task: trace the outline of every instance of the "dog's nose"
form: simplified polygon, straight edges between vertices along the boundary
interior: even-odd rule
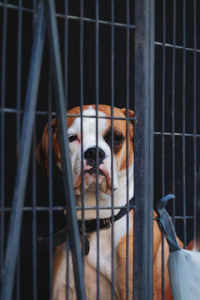
[[[84,157],[89,165],[95,165],[96,163],[97,152],[97,148],[96,147],[92,147],[92,148],[87,149],[84,154]],[[106,156],[104,151],[100,148],[98,148],[99,164],[99,165],[103,163],[103,159],[104,160]]]

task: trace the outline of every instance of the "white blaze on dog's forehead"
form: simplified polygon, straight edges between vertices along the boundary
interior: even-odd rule
[[[91,117],[96,116],[96,110],[91,106],[88,107],[88,108],[83,111],[83,129],[84,133],[95,134],[96,134],[96,118],[90,118]],[[79,117],[77,117],[72,124],[68,129],[68,134],[77,134],[81,132],[81,118]],[[102,117],[106,117],[106,114],[101,111],[98,111],[98,116],[102,118],[99,118],[98,121],[98,131],[100,132],[104,132],[107,127],[107,119],[103,119]],[[86,116],[89,116],[89,118],[88,117]],[[84,117],[85,115],[85,119]]]

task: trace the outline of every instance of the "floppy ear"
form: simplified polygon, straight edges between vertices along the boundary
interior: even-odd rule
[[[131,118],[133,118],[135,115],[134,111],[130,109],[128,109],[128,115],[127,112],[127,108],[122,108],[121,110],[124,115],[127,116],[127,115]]]
[[[36,150],[36,158],[38,163],[44,171],[48,174],[48,154],[49,136],[49,128],[48,123],[44,128],[42,137],[41,142],[37,145]],[[56,119],[53,119],[51,122],[51,126],[52,130],[51,135],[52,133],[52,147],[56,155],[56,158],[58,158],[59,154],[59,148],[57,134],[57,130]]]
[[[37,145],[36,150],[36,158],[37,162],[44,171],[46,171],[48,167],[47,168],[47,164],[45,156],[45,152],[43,150],[42,146],[42,142],[41,142]]]
[[[134,111],[130,109],[129,108],[127,112],[127,108],[122,108],[121,110],[125,116],[126,118],[128,114],[128,117],[133,118],[135,115]],[[134,124],[133,120],[130,120],[130,124],[129,128],[130,126],[130,132],[129,130],[131,140],[133,140],[134,136],[134,129],[133,131]]]

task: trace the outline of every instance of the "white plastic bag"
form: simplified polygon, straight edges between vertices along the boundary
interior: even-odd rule
[[[170,217],[165,209],[167,203],[170,198],[174,198],[174,195],[168,195],[161,199],[158,204],[158,219],[157,217],[158,224],[161,230],[165,235],[169,245],[170,253],[168,261],[168,266],[170,279],[170,283],[172,290],[173,300],[200,300],[200,252],[181,249],[177,241],[175,230]]]
[[[173,297],[174,300],[200,300],[200,252],[196,251],[184,250],[178,250],[171,252],[168,261],[168,266]]]

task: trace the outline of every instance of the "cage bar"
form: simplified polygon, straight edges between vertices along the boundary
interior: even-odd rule
[[[98,133],[99,127],[98,120],[99,116],[98,115],[99,95],[99,21],[99,0],[95,0],[95,15],[96,19],[95,28],[95,94],[96,100],[95,98],[96,108],[96,166],[100,165],[99,164],[99,158],[98,137]],[[99,300],[100,298],[100,256],[100,231],[99,210],[99,185],[97,179],[96,182],[96,209],[97,229],[97,263],[96,272],[97,276],[96,280],[97,288],[97,292],[96,299]],[[98,178],[99,174],[99,170],[100,169],[96,168],[96,178]]]
[[[33,177],[32,181],[33,187],[33,193],[32,198],[33,198],[32,202],[33,202],[32,207],[33,219],[32,230],[32,234],[33,252],[33,262],[32,260],[33,266],[33,300],[36,300],[37,298],[37,198],[36,194],[37,190],[36,181],[36,161],[34,155],[32,160],[33,172]],[[33,144],[32,149],[33,153],[35,153],[36,145],[36,131],[34,128],[33,137]]]
[[[153,45],[154,39],[154,1],[141,1],[135,0],[135,22],[136,26],[135,39],[135,76],[134,80],[135,98],[135,113],[136,119],[135,124],[134,149],[134,170],[135,192],[136,206],[134,220],[134,256],[138,258],[134,260],[134,295],[135,299],[153,299],[153,274],[152,270],[153,262],[153,243],[152,239],[153,229],[152,219],[153,197],[153,126],[154,106],[153,87],[154,78],[153,74],[154,62],[154,49]],[[141,164],[145,167],[140,168]]]
[[[174,177],[176,176],[175,171],[175,163],[176,165],[175,156],[175,82],[176,62],[176,51],[175,47],[176,41],[176,0],[173,0],[173,44],[172,71],[172,153],[173,151],[172,158],[172,193],[175,195],[176,192],[175,183],[176,178]],[[175,201],[173,201],[173,213],[172,211],[174,224],[175,226],[175,218],[176,210]]]
[[[48,152],[49,162],[48,160],[49,174],[48,190],[49,198],[49,248],[49,299],[51,300],[52,298],[52,290],[53,276],[52,272],[53,266],[53,163],[52,159],[53,155],[52,146],[52,128],[51,123],[52,117],[51,119],[52,103],[52,96],[51,98],[52,92],[52,69],[50,65],[49,87],[49,91],[48,112],[48,125],[49,131],[48,136],[49,134]]]
[[[194,34],[193,38],[194,42],[194,51],[193,55],[194,63],[194,83],[193,87],[194,91],[193,106],[194,104],[193,121],[193,132],[194,138],[193,136],[194,165],[194,229],[193,227],[195,245],[196,247],[197,233],[196,231],[197,227],[197,179],[197,132],[196,123],[197,97],[196,89],[197,87],[197,39],[197,21],[196,4],[196,0],[194,0],[193,3],[194,18],[194,22],[193,27],[194,25]]]
[[[186,48],[185,50],[186,44],[186,2],[187,1],[183,0],[183,133],[182,137],[183,149],[182,147],[183,163],[182,169],[183,175],[183,214],[184,218],[183,223],[184,230],[183,228],[184,234],[184,238],[183,243],[184,241],[184,247],[186,247],[187,240],[186,221],[186,142],[185,138],[186,126],[185,116],[186,112],[186,94],[185,96],[186,88]]]
[[[70,246],[72,253],[77,297],[79,299],[86,299],[83,277],[83,266],[81,257],[81,253],[79,243],[79,237],[78,226],[76,218],[75,209],[75,199],[74,192],[72,188],[73,184],[71,176],[72,173],[71,168],[71,164],[69,156],[69,147],[68,143],[66,139],[67,135],[66,120],[65,112],[64,99],[65,99],[63,86],[61,65],[60,52],[56,20],[55,13],[54,1],[50,1],[46,0],[45,4],[46,12],[47,26],[49,33],[49,37],[51,52],[51,59],[53,71],[53,80],[55,91],[56,97],[59,101],[56,101],[56,107],[58,118],[58,126],[59,140],[61,152],[62,171],[63,173],[64,188],[66,204],[67,210],[71,212],[68,216],[68,226],[69,232]]]
[[[78,12],[72,11],[74,0],[62,0],[55,4],[62,7],[55,14],[58,21],[64,67],[65,105],[63,110],[67,110],[73,104],[69,96],[71,42],[70,37],[72,24],[78,28],[74,37],[78,42],[78,68],[80,72],[77,82],[80,87],[80,99],[76,100],[81,107],[80,115],[67,114],[67,117],[79,117],[81,124],[81,133],[83,137],[83,122],[86,117],[96,119],[96,144],[98,153],[98,121],[103,118],[111,121],[112,141],[111,149],[113,153],[113,121],[124,120],[128,136],[128,122],[133,120],[135,129],[135,197],[137,201],[135,216],[134,295],[142,299],[152,299],[152,237],[153,179],[156,188],[154,192],[155,204],[159,197],[173,191],[177,199],[167,207],[172,217],[178,233],[186,247],[190,240],[197,238],[199,222],[199,204],[198,167],[200,158],[197,149],[200,144],[199,96],[197,85],[199,74],[199,60],[200,56],[198,28],[199,28],[199,3],[195,0],[190,3],[186,1],[156,1],[156,14],[154,18],[154,1],[140,0],[121,2],[121,7],[126,12],[123,20],[117,18],[118,3],[113,0],[108,3],[109,13],[105,20],[100,7],[104,1],[96,0],[91,8],[90,15],[87,15],[87,1],[77,1]],[[6,0],[0,1],[1,25],[1,103],[0,111],[1,123],[1,164],[0,251],[0,269],[3,269],[7,231],[7,227],[12,210],[7,192],[8,188],[7,161],[7,118],[13,118],[15,126],[11,140],[16,139],[16,148],[18,152],[21,138],[21,119],[26,112],[23,106],[24,84],[27,76],[24,67],[28,54],[24,55],[24,33],[27,15],[34,22],[36,16],[37,0],[27,1],[19,0],[17,5]],[[36,133],[41,132],[40,121],[33,133],[31,166],[29,171],[31,196],[22,208],[21,213],[31,218],[31,236],[29,240],[29,249],[31,269],[29,276],[31,284],[30,295],[36,300],[41,291],[39,279],[41,269],[49,270],[46,293],[51,300],[52,286],[53,233],[57,225],[54,221],[55,214],[64,215],[65,205],[53,198],[54,188],[51,125],[49,132],[49,177],[47,186],[48,200],[46,204],[40,201],[35,156],[35,149],[38,137]],[[104,44],[101,39],[101,31],[104,27],[108,31],[110,39],[104,43],[109,43],[109,55],[110,59],[108,87],[111,97],[105,102],[111,104],[111,117],[98,117],[98,106],[101,102],[101,48]],[[87,79],[87,58],[85,54],[87,47],[87,26],[93,26],[95,35],[90,38],[96,47],[94,47],[94,86],[94,101],[97,105],[96,116],[83,116],[83,105],[87,103],[87,92],[85,88]],[[118,89],[118,69],[121,57],[125,63],[124,86],[127,95],[120,104],[123,107],[133,107],[137,118],[118,118],[113,116],[113,107],[117,105]],[[48,121],[49,126],[56,113],[50,103],[54,96],[51,88],[52,78],[51,62],[45,63],[44,69],[49,75],[44,90],[49,88],[47,101],[41,100],[33,118]],[[9,84],[16,89],[15,100],[16,104],[10,103],[7,93],[7,79],[9,72],[10,39],[10,24],[15,14],[17,24],[15,32],[16,48],[16,65],[14,82],[9,77]],[[114,209],[122,208],[115,205],[113,190],[111,190],[111,205],[104,208],[98,200],[99,191],[97,185],[97,206],[84,207],[84,189],[82,176],[82,207],[76,207],[76,211],[82,211],[82,245],[84,238],[84,221],[87,211],[97,209],[97,233],[100,238],[99,221],[99,210],[110,210],[114,219]],[[48,256],[48,266],[39,266],[40,246],[37,241],[40,237],[40,218],[46,216],[49,240],[47,252]],[[24,266],[20,256],[26,246],[19,240],[19,247],[14,289],[16,299],[23,299],[24,291],[21,287],[24,275]],[[113,223],[111,229],[111,299],[115,298],[114,240],[115,228]],[[128,277],[130,267],[128,257],[130,243],[127,236],[126,263],[126,298],[130,300]],[[156,92],[155,105],[153,99],[154,42],[157,53],[154,64],[162,66],[157,72],[155,83]],[[69,239],[66,235],[67,270],[66,275],[66,283],[69,287]],[[100,261],[97,254],[97,284],[98,288],[96,298],[100,299],[101,293],[99,281]],[[124,39],[119,58],[118,50],[118,33],[123,30]],[[162,299],[165,299],[164,290],[164,267],[162,273]],[[153,170],[153,151],[159,154]],[[128,212],[129,184],[127,175],[127,187],[126,192]],[[134,53],[131,49],[132,34],[134,30]],[[153,24],[156,19],[156,38],[154,39]],[[131,97],[130,89],[134,85],[134,102]],[[81,168],[83,172],[83,144],[81,154]],[[135,24],[130,20],[135,11]],[[127,235],[129,229],[129,219],[127,214]],[[134,56],[135,63],[132,70],[131,61]],[[155,148],[153,149],[153,134],[155,138]],[[113,175],[113,160],[111,160],[111,170]],[[85,258],[83,246],[81,259]],[[101,244],[98,237],[98,253]],[[153,132],[153,122],[155,114],[155,127]],[[130,73],[134,72],[134,83]],[[22,228],[22,238],[26,230]],[[127,168],[130,157],[127,156]],[[128,154],[128,143],[125,148]],[[12,153],[16,157],[15,148]],[[156,114],[152,113],[155,106]],[[67,291],[66,299],[70,298]]]
[[[5,215],[4,211],[5,203],[5,145],[4,147],[5,139],[5,114],[4,110],[5,106],[5,90],[6,68],[6,52],[7,26],[7,22],[8,14],[7,9],[5,6],[3,12],[3,21],[2,40],[2,44],[1,73],[1,108],[2,106],[1,115],[1,180],[1,232],[1,249],[0,266],[1,272],[2,274],[4,255],[4,250],[5,230]]]
[[[111,299],[113,300],[114,298],[114,258],[114,246],[113,248],[114,242],[115,227],[114,222],[114,201],[113,180],[113,175],[114,167],[113,163],[114,143],[113,120],[113,113],[115,101],[115,89],[114,91],[115,83],[115,28],[114,24],[115,20],[115,5],[114,0],[111,0],[111,23],[112,21],[111,30],[111,216],[112,220],[111,233],[111,287],[112,285],[111,294]]]
[[[130,27],[129,29],[130,21],[130,5],[129,0],[127,0],[126,3],[126,20],[128,27],[127,25],[126,32],[126,198],[127,208],[126,227],[126,231],[127,235],[126,242],[127,243],[126,250],[126,299],[129,299],[129,292],[131,288],[130,286],[129,288],[129,283],[128,279],[129,271],[134,266],[129,265],[129,253],[130,249],[129,244],[129,223],[130,223],[128,210],[129,212],[129,192],[130,194],[129,187],[129,138],[128,140],[129,132],[129,118],[130,96],[130,45]]]
[[[19,247],[19,241],[21,226],[22,211],[27,175],[30,150],[34,119],[34,113],[36,105],[38,86],[44,41],[44,30],[45,26],[44,21],[44,9],[42,4],[38,5],[37,20],[34,39],[28,84],[26,98],[26,103],[21,141],[20,153],[15,184],[13,200],[13,205],[6,251],[6,255],[2,278],[1,299],[11,299],[12,293],[15,270],[17,255],[17,250]]]
[[[162,197],[164,197],[165,193],[165,186],[166,182],[165,181],[165,135],[163,134],[165,131],[165,106],[166,100],[165,96],[166,90],[166,49],[165,45],[166,41],[166,2],[167,1],[163,0],[163,33],[162,58],[162,145],[162,176]],[[162,255],[161,259],[162,269],[162,300],[164,300],[165,296],[165,280],[164,276],[165,272],[164,261],[165,258],[164,253],[164,237],[162,234]]]

